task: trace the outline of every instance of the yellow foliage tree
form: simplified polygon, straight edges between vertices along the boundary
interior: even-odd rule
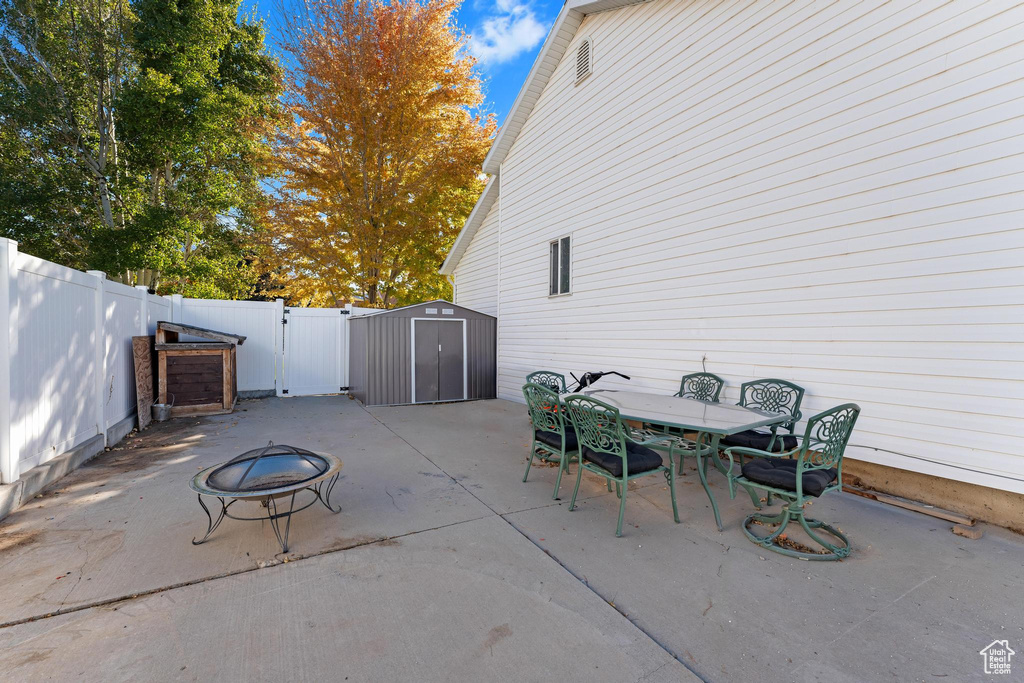
[[[474,60],[465,50],[466,36],[453,22],[459,0],[307,0],[306,11],[286,28],[286,48],[294,59],[288,80],[288,101],[295,123],[277,142],[277,159],[282,171],[278,201],[268,208],[272,277],[291,300],[319,304],[362,299],[365,305],[384,307],[447,295],[450,287],[436,271],[484,185],[479,169],[496,127],[493,116],[479,113],[483,98]]]

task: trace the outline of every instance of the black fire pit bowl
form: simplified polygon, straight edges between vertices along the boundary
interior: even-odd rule
[[[271,442],[266,447],[245,452],[225,463],[201,470],[190,482],[190,488],[197,493],[199,502],[208,518],[208,530],[202,539],[192,541],[196,545],[205,542],[225,517],[245,521],[269,520],[284,553],[288,551],[288,538],[292,514],[310,507],[318,501],[334,513],[340,512],[341,508],[334,509],[330,503],[330,496],[343,463],[333,455],[318,453],[286,445],[276,445]],[[229,508],[242,499],[260,503],[266,510],[266,516],[240,516],[230,513]],[[218,498],[222,507],[215,520],[203,500],[203,495]],[[295,507],[297,493],[307,490],[314,495],[310,500]],[[279,510],[277,501],[282,498],[290,498],[287,511]],[[285,518],[285,527],[282,534],[279,521]]]

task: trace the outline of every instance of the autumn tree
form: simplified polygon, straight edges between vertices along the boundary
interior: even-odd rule
[[[495,130],[494,116],[480,114],[482,94],[473,59],[466,51],[466,37],[455,25],[453,15],[459,0],[308,0],[303,12],[287,28],[285,49],[291,54],[293,67],[287,78],[287,102],[295,125],[279,139],[278,158],[282,171],[279,200],[269,208],[277,273],[293,299],[322,303],[360,298],[369,306],[388,306],[447,294],[447,283],[436,271],[483,186],[478,172]]]

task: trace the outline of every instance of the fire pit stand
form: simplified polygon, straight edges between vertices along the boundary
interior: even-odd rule
[[[225,463],[201,470],[190,482],[190,488],[197,493],[199,503],[208,517],[208,530],[202,539],[191,541],[195,546],[206,542],[225,517],[242,521],[269,521],[283,552],[287,553],[291,516],[320,502],[334,514],[341,512],[341,507],[333,508],[330,502],[330,495],[339,477],[342,462],[334,456],[271,443],[267,447],[246,452]],[[265,510],[265,514],[254,516],[232,514],[229,508],[241,501],[258,502]],[[221,508],[215,519],[202,496],[214,497],[220,502]],[[313,498],[296,506],[296,497],[303,491],[311,492]],[[284,519],[283,534],[280,526]]]

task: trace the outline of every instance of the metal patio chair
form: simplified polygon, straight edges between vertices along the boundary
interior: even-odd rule
[[[809,419],[800,447],[780,453],[742,447],[727,448],[724,452],[729,461],[729,480],[730,494],[734,499],[736,484],[746,489],[752,500],[757,500],[753,489],[761,489],[782,499],[786,504],[777,515],[756,512],[748,515],[743,522],[743,530],[748,539],[758,545],[778,553],[807,560],[840,560],[850,555],[850,542],[840,530],[823,522],[805,517],[804,507],[811,500],[829,492],[842,490],[841,472],[843,455],[860,411],[856,404],[847,403],[813,416]],[[780,544],[786,542],[795,545],[783,534],[791,521],[796,521],[809,537],[824,549],[825,553],[807,552]],[[754,535],[749,526],[754,523],[765,527],[778,526],[765,536]],[[736,456],[750,456],[754,458],[736,470]],[[828,533],[837,543],[818,536],[815,530]]]
[[[715,374],[704,372],[687,374],[681,378],[680,389],[674,396],[713,402],[718,402],[721,391],[725,383],[723,379]]]
[[[569,508],[573,511],[582,475],[584,469],[605,479],[609,486],[614,481],[620,502],[616,536],[621,538],[629,480],[661,472],[666,477],[671,495],[674,519],[676,523],[680,522],[676,503],[674,454],[670,447],[667,468],[663,463],[661,455],[649,447],[653,444],[671,439],[669,435],[658,436],[644,441],[635,441],[631,439],[617,409],[605,403],[583,395],[573,395],[564,399],[563,403],[579,439],[580,457],[577,478]]]
[[[522,482],[526,482],[535,456],[545,462],[559,463],[558,472],[552,498],[557,500],[563,471],[567,473],[570,462],[578,459],[578,445],[576,433],[566,419],[558,394],[546,386],[536,383],[526,383],[522,389],[527,404],[531,422],[534,430],[529,459]]]
[[[801,417],[800,407],[805,390],[796,384],[780,379],[768,378],[742,383],[738,405],[763,410],[767,412],[791,415],[793,420],[764,430],[748,430],[724,437],[720,442],[722,447],[741,447],[767,451],[778,451],[791,450],[797,446],[798,440],[794,433],[796,425]],[[788,430],[789,434],[778,435],[778,429]]]
[[[534,383],[544,386],[560,395],[567,393],[567,387],[564,375],[551,371],[541,370],[530,373],[526,377],[527,383]]]

